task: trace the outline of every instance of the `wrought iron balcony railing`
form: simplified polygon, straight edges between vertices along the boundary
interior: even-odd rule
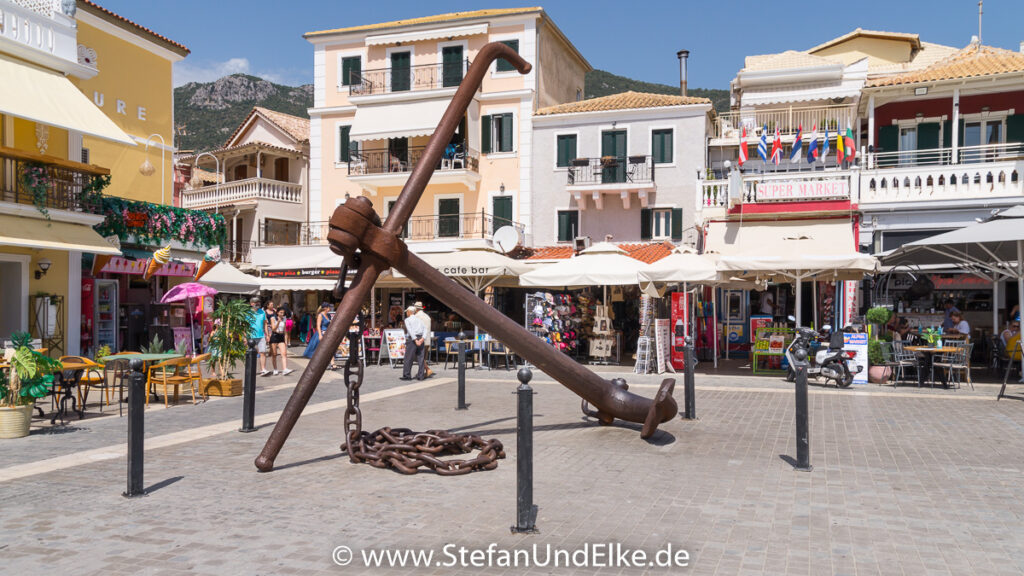
[[[32,205],[46,208],[99,214],[103,213],[100,193],[88,194],[88,187],[94,178],[110,174],[107,170],[74,162],[55,159],[0,146],[0,201]]]
[[[359,73],[352,73],[348,80],[349,94],[356,96],[437,89],[439,88],[458,87],[469,65],[468,59],[456,62],[385,68],[366,70]]]
[[[655,165],[652,157],[644,155],[634,155],[621,157],[607,156],[599,158],[578,158],[571,161],[567,171],[567,184],[571,186],[605,184],[636,183],[653,183],[655,179]]]
[[[521,231],[525,230],[525,226],[512,220],[482,212],[416,216],[411,217],[401,236],[404,239],[416,241],[443,239],[464,239],[487,238],[496,230],[505,226],[512,226]],[[260,246],[269,246],[326,245],[329,228],[328,222],[289,223],[275,222],[260,222]]]
[[[348,173],[353,176],[373,174],[379,174],[411,172],[419,162],[426,147],[411,147],[404,151],[393,151],[386,149],[373,149],[361,150],[352,154],[348,166]],[[462,147],[453,152],[447,152],[435,168],[436,171],[464,170],[479,172],[479,153],[475,150]]]
[[[224,258],[233,263],[252,263],[252,254],[251,250],[253,245],[252,241],[233,241],[229,240],[223,244],[222,254]]]

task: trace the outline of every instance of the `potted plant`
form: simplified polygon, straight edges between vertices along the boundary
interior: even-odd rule
[[[56,372],[63,368],[60,362],[32,349],[31,344],[31,337],[28,333],[20,332],[12,335],[13,347],[4,352],[4,357],[10,366],[9,370],[0,372],[0,438],[16,438],[28,436],[34,400],[47,395],[52,387]]]
[[[207,381],[205,394],[217,396],[236,396],[242,393],[242,383],[240,379],[234,378],[232,373],[240,360],[244,359],[247,349],[247,345],[253,313],[247,302],[241,299],[218,302],[212,316],[216,327],[210,336],[208,348],[211,354],[211,365],[216,377]]]
[[[891,367],[884,365],[884,358],[880,336],[884,332],[884,327],[892,317],[892,312],[889,308],[878,306],[868,310],[865,316],[867,322],[871,325],[868,346],[868,359],[869,363],[868,378],[870,382],[878,384],[886,382],[891,376]]]

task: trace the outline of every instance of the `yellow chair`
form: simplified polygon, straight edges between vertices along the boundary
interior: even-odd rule
[[[197,389],[204,400],[204,402],[208,400],[206,393],[206,379],[203,377],[201,367],[202,363],[206,362],[208,363],[211,357],[210,352],[205,354],[197,355],[191,358],[189,362],[187,371],[190,383],[193,390],[193,398],[195,398],[195,393]]]
[[[177,403],[179,395],[179,386],[191,381],[188,372],[188,365],[190,361],[188,358],[176,358],[152,365],[147,369],[146,402],[147,407],[153,384],[162,384],[164,393],[165,407],[169,407],[168,394],[168,386],[173,386],[175,402]],[[195,396],[193,392],[193,402],[195,405]]]
[[[86,365],[89,367],[83,369],[81,377],[78,380],[77,393],[79,405],[84,413],[90,388],[95,387],[103,390],[105,381],[103,377],[103,367],[99,364],[85,357],[79,356],[63,356],[58,359],[62,364],[69,363]]]

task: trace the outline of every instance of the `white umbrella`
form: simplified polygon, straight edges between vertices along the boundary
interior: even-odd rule
[[[525,286],[547,287],[620,286],[633,285],[637,283],[638,273],[646,264],[627,255],[625,251],[612,243],[602,242],[594,245],[574,257],[542,266],[520,276],[520,285]]]
[[[224,262],[219,262],[199,279],[199,283],[212,287],[221,293],[242,294],[251,294],[257,291],[261,285],[258,278],[244,273],[233,266]]]

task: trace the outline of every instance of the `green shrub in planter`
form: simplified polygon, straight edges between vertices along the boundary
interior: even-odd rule
[[[892,316],[892,312],[890,309],[883,307],[873,307],[867,311],[866,316],[867,323],[875,324],[882,326],[888,323]]]

